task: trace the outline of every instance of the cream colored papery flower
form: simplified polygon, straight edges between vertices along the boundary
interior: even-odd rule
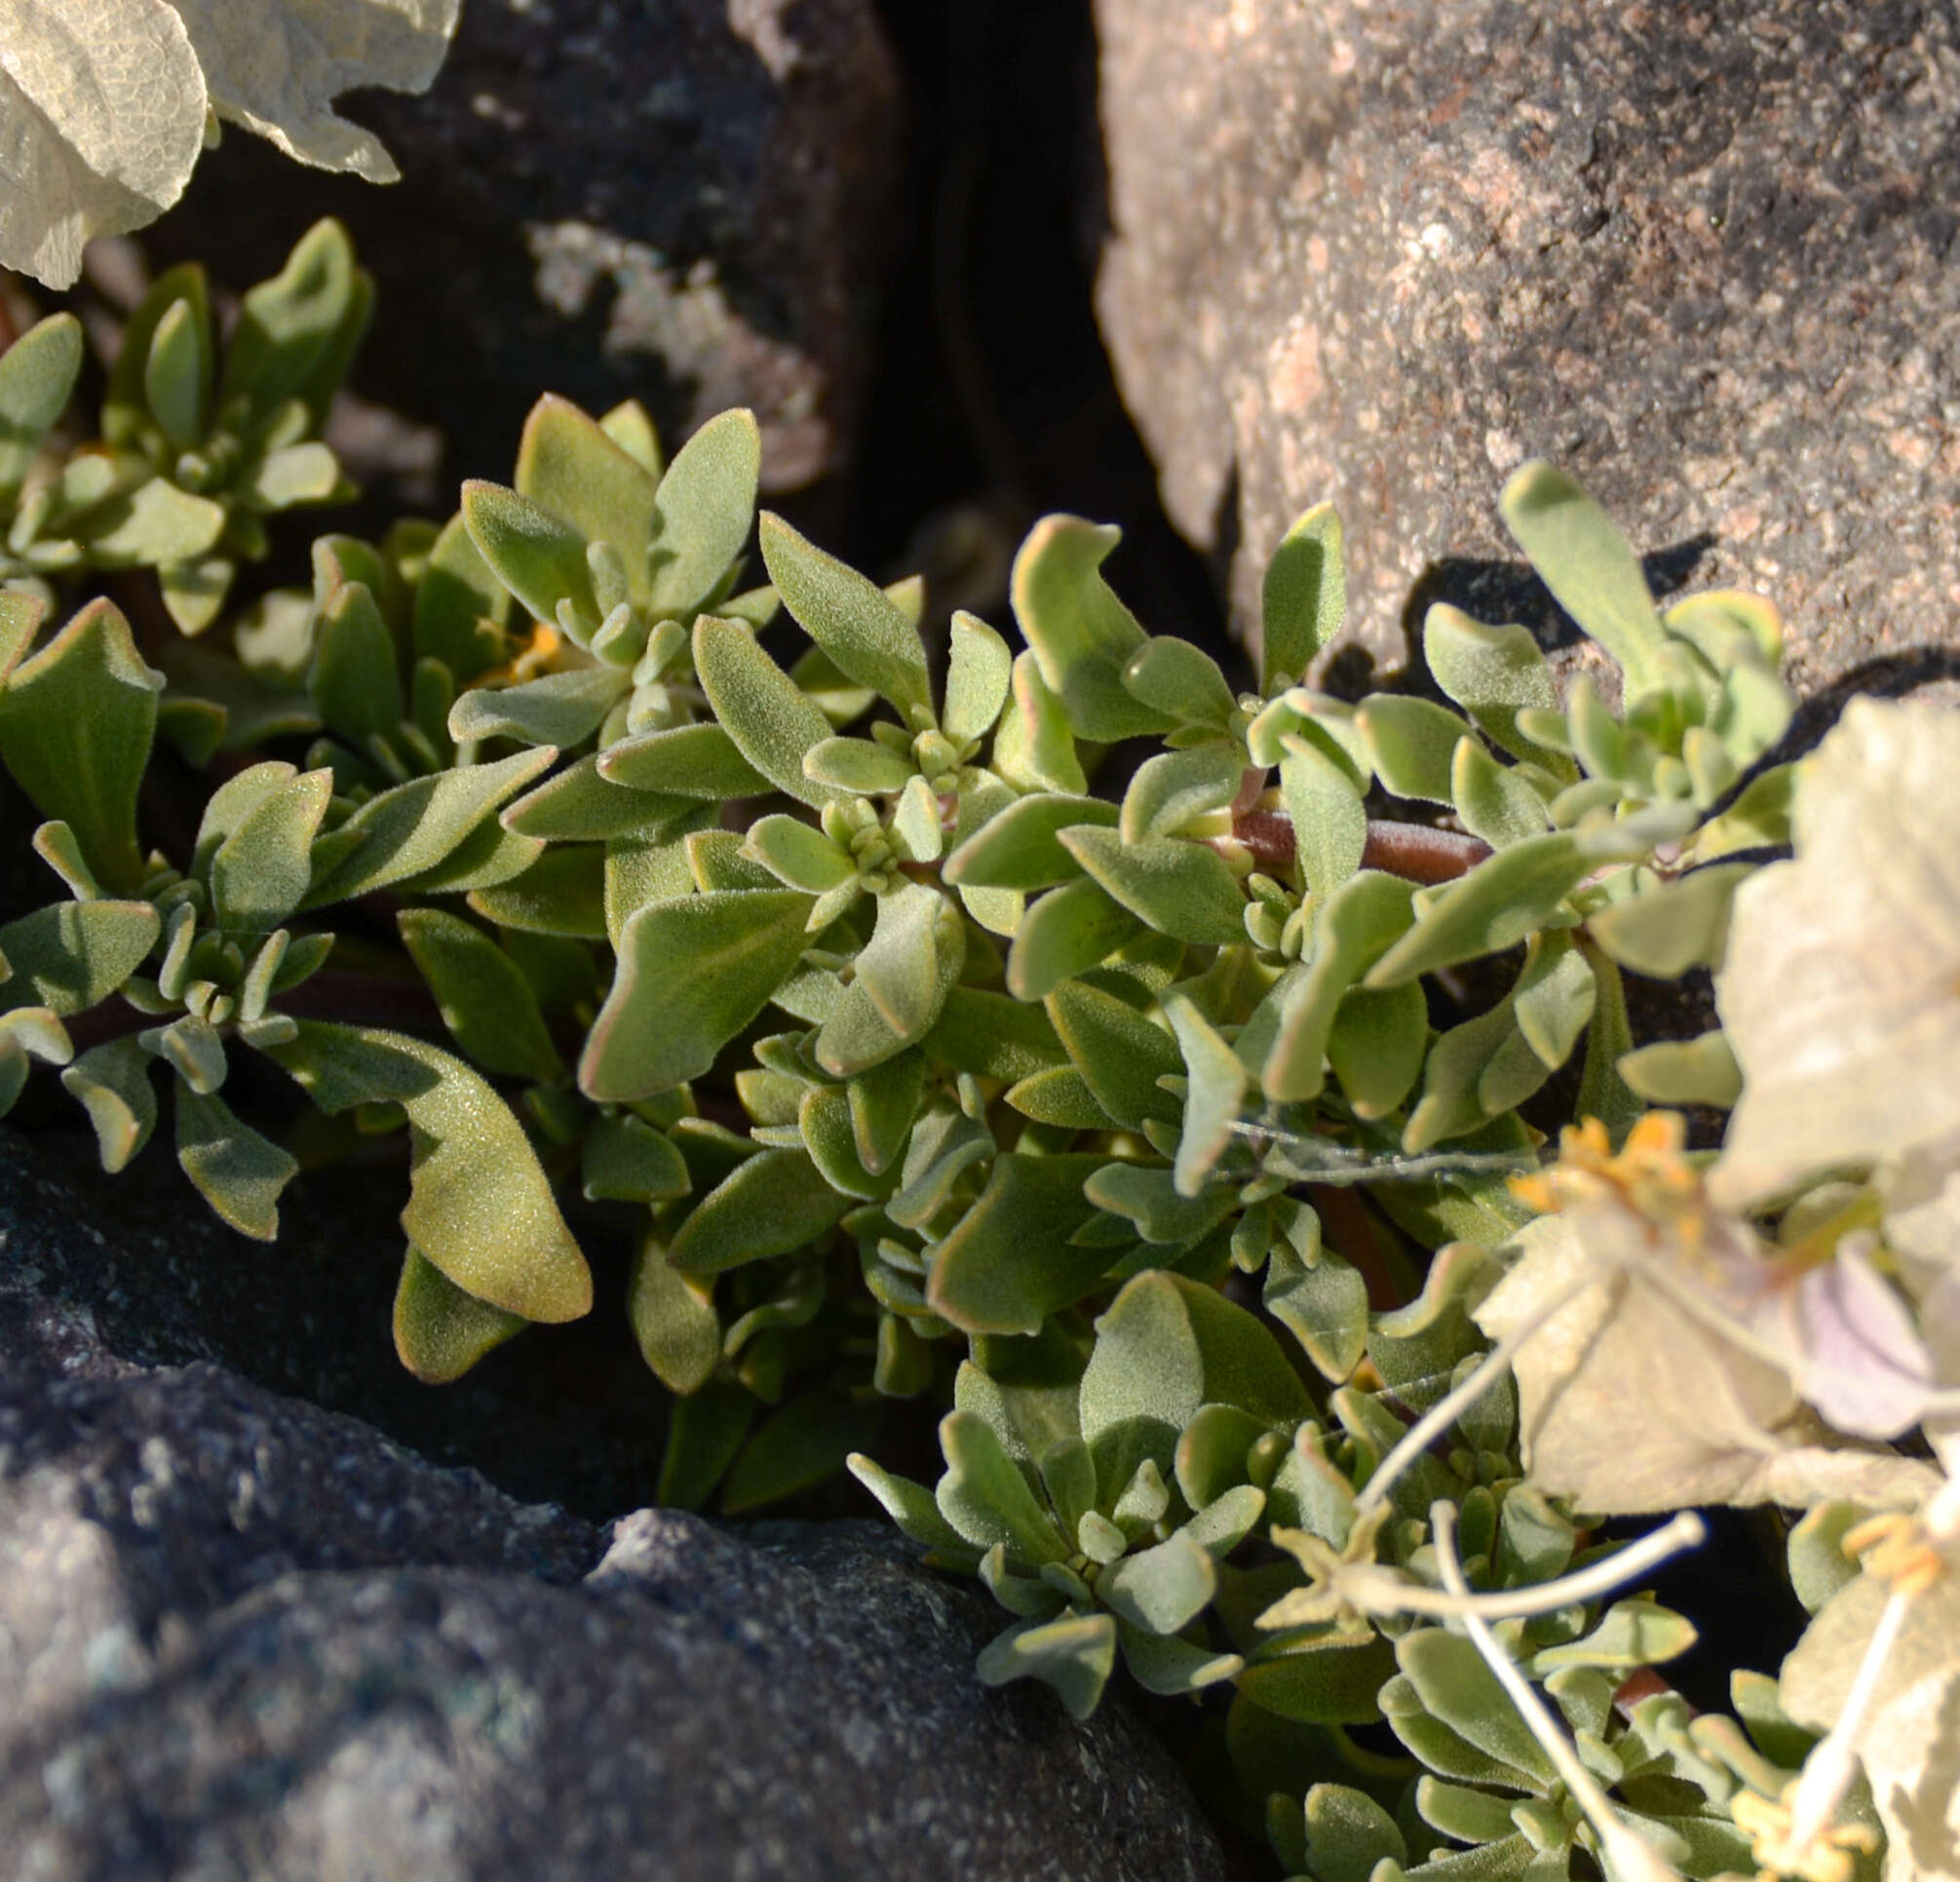
[[[79,277],[83,246],[94,235],[128,232],[151,222],[180,196],[202,148],[208,110],[266,136],[302,162],[391,182],[399,173],[373,134],[334,115],[331,100],[342,92],[365,86],[418,93],[432,83],[455,28],[462,0],[0,0],[0,263],[62,288]]]
[[[6,0],[0,7],[0,263],[64,288],[79,276],[83,247],[93,235],[127,232],[152,221],[180,195],[202,145],[206,114],[205,81],[183,24],[164,0]]]
[[[1770,865],[1743,884],[1736,896],[1724,965],[1716,980],[1717,1005],[1745,1085],[1709,1188],[1720,1207],[1759,1205],[1830,1171],[1873,1169],[1919,1152],[1960,1160],[1960,715],[1933,705],[1855,699],[1801,773],[1794,809],[1794,861]]]
[[[460,0],[169,0],[179,14],[203,69],[212,106],[221,119],[243,124],[303,163],[329,170],[354,172],[374,182],[395,181],[400,172],[374,134],[335,115],[331,100],[342,92],[367,86],[413,94],[427,90],[440,68],[458,21]]]

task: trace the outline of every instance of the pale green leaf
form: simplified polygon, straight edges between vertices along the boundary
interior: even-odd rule
[[[415,779],[375,795],[355,812],[335,834],[358,834],[362,840],[316,883],[303,905],[310,908],[347,900],[423,873],[443,862],[508,800],[550,767],[557,753],[548,747],[517,753],[508,758]]]
[[[744,627],[706,616],[694,624],[693,650],[697,673],[720,723],[749,763],[780,790],[817,808],[839,793],[832,787],[810,781],[802,764],[810,749],[831,736],[829,723],[818,707],[803,695]]]
[[[239,1233],[268,1243],[278,1238],[278,1198],[300,1166],[290,1155],[234,1116],[219,1096],[196,1092],[182,1077],[175,1081],[176,1149],[179,1165],[217,1215]]]
[[[590,1034],[579,1075],[586,1094],[603,1100],[623,1101],[650,1096],[708,1072],[720,1049],[758,1015],[780,983],[795,967],[809,941],[804,925],[814,902],[809,896],[782,890],[722,891],[647,904],[629,919],[622,935],[615,981]]]
[[[73,314],[64,312],[46,317],[14,341],[0,357],[0,510],[11,510],[43,441],[69,403],[85,353],[82,326]]]
[[[569,749],[592,737],[631,686],[630,675],[616,667],[600,664],[554,673],[504,688],[477,687],[462,692],[448,713],[448,734],[458,742],[507,737],[528,745]]]
[[[1207,844],[1171,837],[1150,837],[1132,843],[1107,828],[1080,826],[1059,832],[1057,839],[1110,896],[1157,931],[1196,944],[1229,944],[1244,940],[1245,895],[1226,861]]]
[[[0,760],[45,816],[71,827],[98,880],[114,892],[127,893],[140,886],[146,871],[135,830],[136,796],[147,763],[163,677],[143,662],[123,615],[105,599],[86,605],[44,648],[17,665],[0,689]]]
[[[480,1300],[461,1289],[411,1244],[405,1251],[393,1309],[393,1333],[397,1354],[407,1372],[425,1384],[446,1384],[458,1379],[489,1352],[524,1328],[525,1319]]]
[[[1558,831],[1519,841],[1486,859],[1441,894],[1418,923],[1369,969],[1365,982],[1371,987],[1393,986],[1428,972],[1508,947],[1557,918],[1564,900],[1595,865],[1570,832]]]
[[[966,610],[955,610],[950,625],[950,656],[942,729],[957,748],[980,739],[994,726],[1010,694],[1014,654],[1000,634],[990,626]]]
[[[1124,670],[1145,642],[1143,631],[1103,580],[1099,568],[1121,537],[1114,526],[1100,527],[1072,517],[1052,516],[1035,524],[1017,555],[1012,577],[1013,609],[1048,687],[1060,698],[1076,736],[1101,742],[1172,731],[1180,720],[1135,699],[1123,684]]]
[[[1149,837],[1174,835],[1198,819],[1229,807],[1237,796],[1245,772],[1243,755],[1234,742],[1217,742],[1162,752],[1145,761],[1135,772],[1124,796],[1119,826],[1124,844],[1136,844]]]
[[[660,480],[656,494],[647,606],[648,619],[687,618],[709,603],[741,552],[753,520],[761,455],[761,436],[753,413],[738,407],[712,417],[688,440]]]
[[[1107,1160],[1095,1155],[1008,1153],[995,1158],[984,1191],[934,1251],[927,1297],[934,1312],[970,1333],[1033,1334],[1050,1315],[1074,1302],[1100,1278],[1109,1261],[1109,1250],[1072,1247],[1069,1238],[1096,1211],[1083,1195],[1083,1182]]]
[[[943,878],[953,885],[1028,891],[1079,878],[1083,867],[1058,840],[1059,831],[1082,826],[1113,826],[1119,820],[1119,808],[1105,800],[1078,795],[1043,791],[1020,797],[963,840],[946,860]]]
[[[487,566],[532,615],[546,624],[560,624],[559,604],[564,601],[581,631],[577,637],[587,640],[599,625],[599,611],[586,554],[586,539],[575,527],[511,490],[483,480],[470,480],[462,486],[461,513],[473,542]]]
[[[1142,930],[1143,923],[1096,883],[1085,877],[1050,891],[1029,905],[1015,936],[1006,968],[1007,987],[1018,1000],[1037,1001],[1104,959]]]
[[[551,1084],[564,1071],[528,979],[507,953],[481,930],[443,910],[422,908],[404,910],[397,918],[404,943],[438,1002],[444,1024],[463,1052],[487,1070],[511,1077]]]
[[[764,513],[758,532],[764,562],[787,608],[843,673],[888,700],[913,731],[932,721],[931,697],[923,648],[912,621],[877,585],[816,547],[776,515]]]
[[[480,1299],[530,1320],[561,1323],[590,1311],[593,1286],[583,1257],[560,1214],[548,1180],[518,1120],[485,1081],[462,1061],[426,1042],[376,1029],[302,1020],[292,1041],[268,1052],[329,1115],[365,1103],[395,1102],[407,1114],[412,1149],[410,1196],[401,1220],[408,1239],[457,1286]]]
[[[1560,604],[1624,669],[1630,698],[1646,690],[1655,680],[1663,634],[1643,574],[1629,545],[1600,506],[1568,476],[1543,460],[1533,460],[1512,476],[1499,502],[1506,524]]]
[[[835,1190],[801,1150],[768,1149],[743,1162],[694,1208],[669,1246],[668,1263],[680,1274],[713,1274],[770,1256],[790,1253],[815,1241],[839,1220],[853,1200]]]
[[[1285,684],[1299,682],[1314,659],[1338,634],[1346,613],[1341,522],[1331,505],[1320,504],[1295,520],[1269,559],[1262,582],[1261,690],[1270,697]]]
[[[643,595],[648,544],[653,530],[655,480],[586,413],[568,401],[547,394],[532,406],[523,427],[514,477],[516,493],[569,523],[588,543],[606,542],[621,556],[634,595]],[[539,742],[561,744],[569,742],[552,737]]]

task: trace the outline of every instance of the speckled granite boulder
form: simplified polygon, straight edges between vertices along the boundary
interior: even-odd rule
[[[353,1420],[279,1397],[211,1364],[146,1369],[107,1351],[88,1311],[19,1288],[0,1295],[0,1874],[10,1882],[705,1882],[904,1877],[910,1882],[1026,1882],[1033,1878],[1208,1882],[1223,1873],[1217,1846],[1167,1753],[1116,1706],[1078,1729],[1047,1692],[980,1687],[971,1662],[995,1620],[985,1596],[924,1572],[883,1524],[766,1524],[729,1532],[688,1516],[641,1512],[601,1531],[552,1509],[515,1503],[471,1473],[437,1471]]]
[[[1525,456],[1552,455],[1588,482],[1624,523],[1661,585],[1757,587],[1778,598],[1791,627],[1792,677],[1802,690],[1941,659],[1960,618],[1960,21],[1952,8],[1893,0],[1750,0],[1717,9],[1679,0],[1609,7],[1568,0],[1096,0],[1110,190],[1098,309],[1123,389],[1158,460],[1172,517],[1190,538],[1229,556],[1236,619],[1252,623],[1262,560],[1297,511],[1330,495],[1345,515],[1355,636],[1379,665],[1401,667],[1424,602],[1450,597],[1489,620],[1544,617],[1494,512],[1502,478]]]
[[[648,402],[671,443],[726,405],[754,406],[764,429],[764,487],[776,494],[816,484],[848,461],[883,277],[890,193],[902,154],[900,84],[870,0],[468,0],[450,58],[427,97],[363,95],[351,110],[382,134],[404,178],[387,189],[300,170],[251,136],[232,135],[202,166],[184,204],[144,240],[158,257],[205,259],[219,279],[240,288],[271,269],[313,215],[340,214],[380,286],[379,319],[355,385],[363,394],[445,435],[447,478],[507,474],[522,414],[541,390],[556,390],[596,410],[634,395]]]

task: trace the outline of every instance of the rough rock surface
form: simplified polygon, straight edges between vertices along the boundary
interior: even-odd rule
[[[43,1325],[77,1328],[99,1358],[155,1366],[213,1363],[272,1391],[359,1417],[429,1459],[476,1467],[503,1489],[528,1501],[553,1500],[601,1519],[652,1499],[664,1442],[665,1401],[617,1304],[633,1244],[633,1223],[599,1216],[579,1225],[596,1269],[599,1307],[583,1321],[514,1339],[455,1385],[432,1389],[410,1378],[395,1357],[390,1326],[406,1175],[399,1160],[304,1175],[284,1200],[281,1241],[272,1248],[227,1230],[188,1186],[162,1137],[112,1182],[100,1174],[93,1140],[63,1095],[41,1091],[52,1128],[28,1137],[0,1125],[0,1313],[31,1312]]]
[[[255,138],[234,134],[203,165],[185,203],[145,243],[159,258],[201,258],[235,288],[271,269],[313,215],[341,215],[380,288],[377,323],[355,383],[368,398],[441,429],[449,441],[447,475],[507,476],[523,411],[547,388],[599,410],[631,395],[647,401],[671,444],[726,405],[750,404],[763,424],[765,488],[801,490],[847,462],[882,276],[887,205],[902,150],[900,83],[869,0],[469,0],[449,59],[426,97],[363,95],[350,111],[381,134],[404,178],[390,189],[302,171]]]
[[[642,1511],[602,1533],[555,1510],[513,1503],[472,1474],[436,1471],[353,1421],[277,1397],[211,1365],[142,1369],[106,1352],[84,1315],[17,1291],[0,1301],[0,1873],[38,1882],[393,1878],[437,1882],[903,1878],[972,1882],[1075,1877],[1197,1882],[1223,1874],[1219,1849],[1164,1751],[1115,1707],[1082,1729],[1043,1691],[988,1692],[972,1675],[972,1656],[995,1623],[985,1597],[921,1571],[880,1524],[765,1524],[731,1533],[688,1516]]]
[[[1236,619],[1255,622],[1258,570],[1293,515],[1326,496],[1343,509],[1355,634],[1379,665],[1399,667],[1427,601],[1449,597],[1488,620],[1546,618],[1494,511],[1503,477],[1525,457],[1549,454],[1578,475],[1622,520],[1661,586],[1742,586],[1772,594],[1789,622],[1793,680],[1811,693],[1872,669],[1941,668],[1960,602],[1954,525],[1960,507],[1960,19],[1952,7],[1902,0],[1755,0],[1719,9],[1668,0],[1610,6],[1552,0],[1096,0],[1110,201],[1098,309],[1125,394],[1159,463],[1166,501],[1180,530],[1229,558]]]

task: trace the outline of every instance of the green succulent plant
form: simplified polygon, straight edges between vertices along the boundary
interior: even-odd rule
[[[1341,527],[1325,505],[1301,518],[1267,569],[1257,689],[1186,641],[1149,634],[1103,577],[1118,532],[1065,516],[1039,523],[1014,561],[1019,644],[966,611],[939,621],[919,581],[872,582],[757,507],[761,436],[744,411],[711,420],[669,460],[637,403],[596,417],[547,397],[526,421],[511,485],[467,483],[454,516],[314,541],[309,583],[229,599],[273,513],[348,494],[320,429],[366,322],[371,294],[339,229],[323,223],[250,294],[220,360],[201,273],[172,270],[129,320],[93,441],[58,431],[83,365],[80,327],[58,314],[0,357],[0,761],[42,819],[32,842],[63,895],[0,926],[0,1111],[50,1063],[120,1171],[169,1113],[179,1164],[225,1222],[268,1240],[299,1165],[396,1133],[407,1167],[396,1345],[421,1378],[450,1381],[526,1326],[587,1313],[594,1278],[564,1209],[632,1244],[625,1314],[672,1401],[661,1498],[740,1513],[851,1469],[938,1562],[979,1576],[1012,1617],[979,1672],[1044,1682],[1085,1717],[1115,1673],[1201,1708],[1234,1801],[1291,1871],[1328,1882],[1612,1874],[1663,1860],[1699,1878],[1745,1867],[1811,1743],[1757,1676],[1737,1675],[1738,1725],[1694,1716],[1646,1671],[1689,1644],[1689,1624],[1628,1589],[1686,1529],[1622,1547],[1531,1478],[1514,1360],[1478,1323],[1538,1204],[1513,1187],[1556,1123],[1590,1116],[1610,1147],[1652,1102],[1730,1104],[1742,1081],[1724,1035],[1635,1045],[1622,976],[1671,979],[1721,960],[1736,888],[1790,834],[1791,767],[1767,765],[1792,716],[1769,604],[1725,593],[1654,605],[1630,548],[1569,477],[1536,462],[1505,487],[1504,519],[1594,651],[1562,685],[1530,633],[1433,607],[1421,636],[1429,685],[1341,700],[1310,680],[1345,620]],[[887,1406],[938,1417],[945,1475],[929,1490],[874,1461]],[[290,1079],[318,1114],[285,1130],[250,1111],[255,1060]],[[120,571],[154,568],[161,615]]]

